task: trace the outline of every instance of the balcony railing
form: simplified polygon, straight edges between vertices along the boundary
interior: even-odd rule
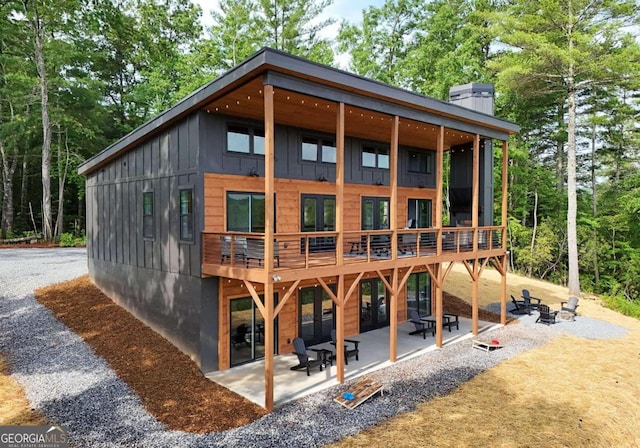
[[[397,259],[411,257],[433,257],[446,254],[472,252],[473,248],[474,235],[477,231],[478,251],[502,249],[502,227],[495,226],[478,228],[462,227],[447,227],[440,229],[403,229],[397,231]],[[274,235],[274,269],[301,269],[324,266],[336,266],[338,257],[338,232],[303,232],[299,233],[281,233]],[[264,267],[264,234],[252,233],[229,232],[223,233],[203,232],[203,264],[222,265],[250,269]],[[392,232],[388,230],[375,230],[371,231],[343,231],[342,251],[344,263],[367,263],[392,259]],[[442,240],[441,253],[436,252],[438,238]]]

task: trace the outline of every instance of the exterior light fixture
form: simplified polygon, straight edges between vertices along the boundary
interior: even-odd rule
[[[259,177],[259,175],[255,167],[252,167],[248,175],[252,177]]]

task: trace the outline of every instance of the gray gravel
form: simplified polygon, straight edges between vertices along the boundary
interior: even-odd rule
[[[563,333],[589,338],[615,338],[623,336],[627,329],[581,316],[574,322],[563,321],[551,326],[535,324],[536,315],[520,317],[521,324],[500,328],[483,337],[499,339],[506,347],[490,353],[470,349],[470,341],[446,346],[441,350],[402,362],[369,375],[384,385],[384,396],[374,398],[354,410],[348,410],[336,404],[332,398],[346,389],[346,385],[337,386],[278,407],[274,412],[246,426],[221,433],[197,435],[167,430],[143,409],[138,398],[92,350],[84,341],[55,319],[49,311],[34,299],[33,292],[35,288],[77,277],[86,273],[86,251],[78,249],[19,249],[0,251],[0,352],[10,361],[13,377],[22,384],[33,407],[47,415],[51,421],[66,428],[75,447],[265,447],[285,446],[308,447],[320,446],[357,433],[390,417],[413,409],[419,404],[452,391],[461,383],[519,353],[538,346]]]

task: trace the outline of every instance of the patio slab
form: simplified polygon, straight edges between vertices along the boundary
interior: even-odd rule
[[[311,375],[307,376],[305,370],[293,371],[289,368],[298,364],[297,355],[291,354],[274,356],[274,401],[276,406],[328,388],[339,384],[336,378],[337,368],[336,364],[320,372],[317,368],[312,370]],[[350,381],[362,375],[393,365],[389,358],[389,348],[390,326],[347,338],[360,340],[359,360],[349,358],[349,364],[345,366],[345,382]],[[205,377],[228,388],[262,407],[265,403],[264,396],[265,379],[264,370],[264,359],[222,371],[211,372]],[[421,335],[408,335],[414,328],[413,324],[406,322],[398,324],[397,351],[397,363],[437,349],[434,338],[429,335],[424,340]],[[460,317],[459,331],[453,328],[451,332],[443,328],[443,345],[453,344],[472,338],[471,327],[471,319]],[[494,323],[478,321],[479,333],[501,326]],[[335,351],[335,347],[328,342],[307,348],[323,348]]]

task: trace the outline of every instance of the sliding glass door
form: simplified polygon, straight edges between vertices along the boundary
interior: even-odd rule
[[[230,300],[230,364],[233,366],[253,361],[264,357],[264,321],[251,296],[235,299]],[[274,347],[277,347],[277,338],[278,328],[277,317],[275,321],[274,342]],[[263,301],[263,296],[259,297]]]
[[[301,289],[299,295],[299,326],[298,333],[304,340],[307,345],[313,345],[332,340],[330,339],[331,330],[335,327],[334,321],[335,309],[333,301],[321,286]]]

